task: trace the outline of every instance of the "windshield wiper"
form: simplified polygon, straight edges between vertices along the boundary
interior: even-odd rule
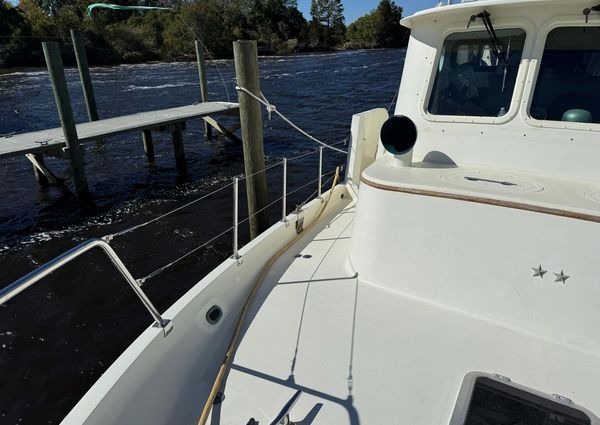
[[[491,21],[491,14],[485,10],[477,15],[472,15],[467,26],[467,30],[472,23],[476,21],[478,18],[482,19],[497,58],[504,65],[502,88],[502,93],[505,92],[508,69],[508,58],[510,54],[511,46],[511,40],[509,40],[508,49],[506,53],[496,33],[493,25]]]
[[[585,15],[586,19],[586,24],[589,23],[589,17],[593,10],[595,12],[600,12],[600,5],[598,5],[591,8],[587,8],[583,10],[583,14]]]
[[[485,10],[477,15],[472,15],[469,21],[467,28],[468,29],[472,23],[476,21],[478,18],[482,19],[484,25],[494,49],[496,55],[499,60],[505,65],[507,65],[507,59],[505,54],[504,49],[496,33],[493,25],[490,18],[491,14]]]

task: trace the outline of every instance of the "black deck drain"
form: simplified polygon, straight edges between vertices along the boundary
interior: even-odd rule
[[[209,324],[214,325],[218,323],[222,317],[223,316],[223,312],[221,308],[219,306],[215,305],[215,306],[211,307],[206,314],[206,320],[207,320]]]

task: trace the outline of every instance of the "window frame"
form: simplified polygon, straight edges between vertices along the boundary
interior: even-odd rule
[[[471,372],[465,376],[462,382],[450,420],[449,425],[463,425],[466,419],[470,405],[476,382],[478,378],[486,378],[517,390],[525,391],[530,394],[579,411],[583,413],[589,417],[591,425],[600,425],[600,419],[593,413],[568,399],[563,399],[554,394],[552,395],[515,383],[509,379],[500,375],[481,372]]]
[[[527,84],[523,96],[523,106],[521,109],[521,117],[527,124],[533,127],[540,128],[576,130],[582,130],[592,132],[600,132],[600,124],[596,123],[581,123],[557,121],[541,120],[532,117],[530,112],[537,85],[545,48],[547,44],[548,36],[554,29],[566,27],[584,27],[589,26],[600,27],[600,21],[590,18],[587,25],[580,15],[572,15],[558,19],[554,18],[546,22],[539,28],[537,37],[539,41],[536,45],[532,55],[535,59],[534,63],[529,68],[527,75]]]
[[[420,111],[423,118],[427,121],[435,123],[460,123],[505,124],[514,119],[518,114],[525,85],[525,81],[532,44],[531,34],[535,34],[534,27],[530,21],[523,19],[503,19],[493,20],[494,30],[513,29],[525,31],[525,41],[521,61],[517,75],[510,107],[506,114],[500,117],[459,116],[449,115],[433,115],[428,110],[429,104],[439,67],[440,60],[445,41],[450,34],[485,31],[485,27],[481,22],[474,23],[466,30],[466,24],[469,16],[465,16],[463,24],[458,23],[439,33],[435,47],[435,57],[430,62],[424,87],[421,92],[426,94],[420,100]]]

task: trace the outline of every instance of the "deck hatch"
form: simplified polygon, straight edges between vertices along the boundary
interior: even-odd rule
[[[576,405],[567,398],[555,395],[549,395],[515,384],[508,379],[500,376],[477,373],[467,375],[463,384],[449,425],[493,425],[516,424],[539,425],[598,425],[600,421],[587,410]]]

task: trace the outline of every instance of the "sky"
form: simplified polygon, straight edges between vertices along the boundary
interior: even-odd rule
[[[343,3],[345,10],[346,25],[347,24],[351,23],[361,16],[367,13],[376,7],[380,0],[344,0]],[[433,7],[435,0],[396,0],[396,4],[404,8],[403,16],[409,16],[415,12],[426,8]],[[310,19],[310,10],[311,0],[298,0],[298,4],[299,8],[303,13],[307,19]]]

